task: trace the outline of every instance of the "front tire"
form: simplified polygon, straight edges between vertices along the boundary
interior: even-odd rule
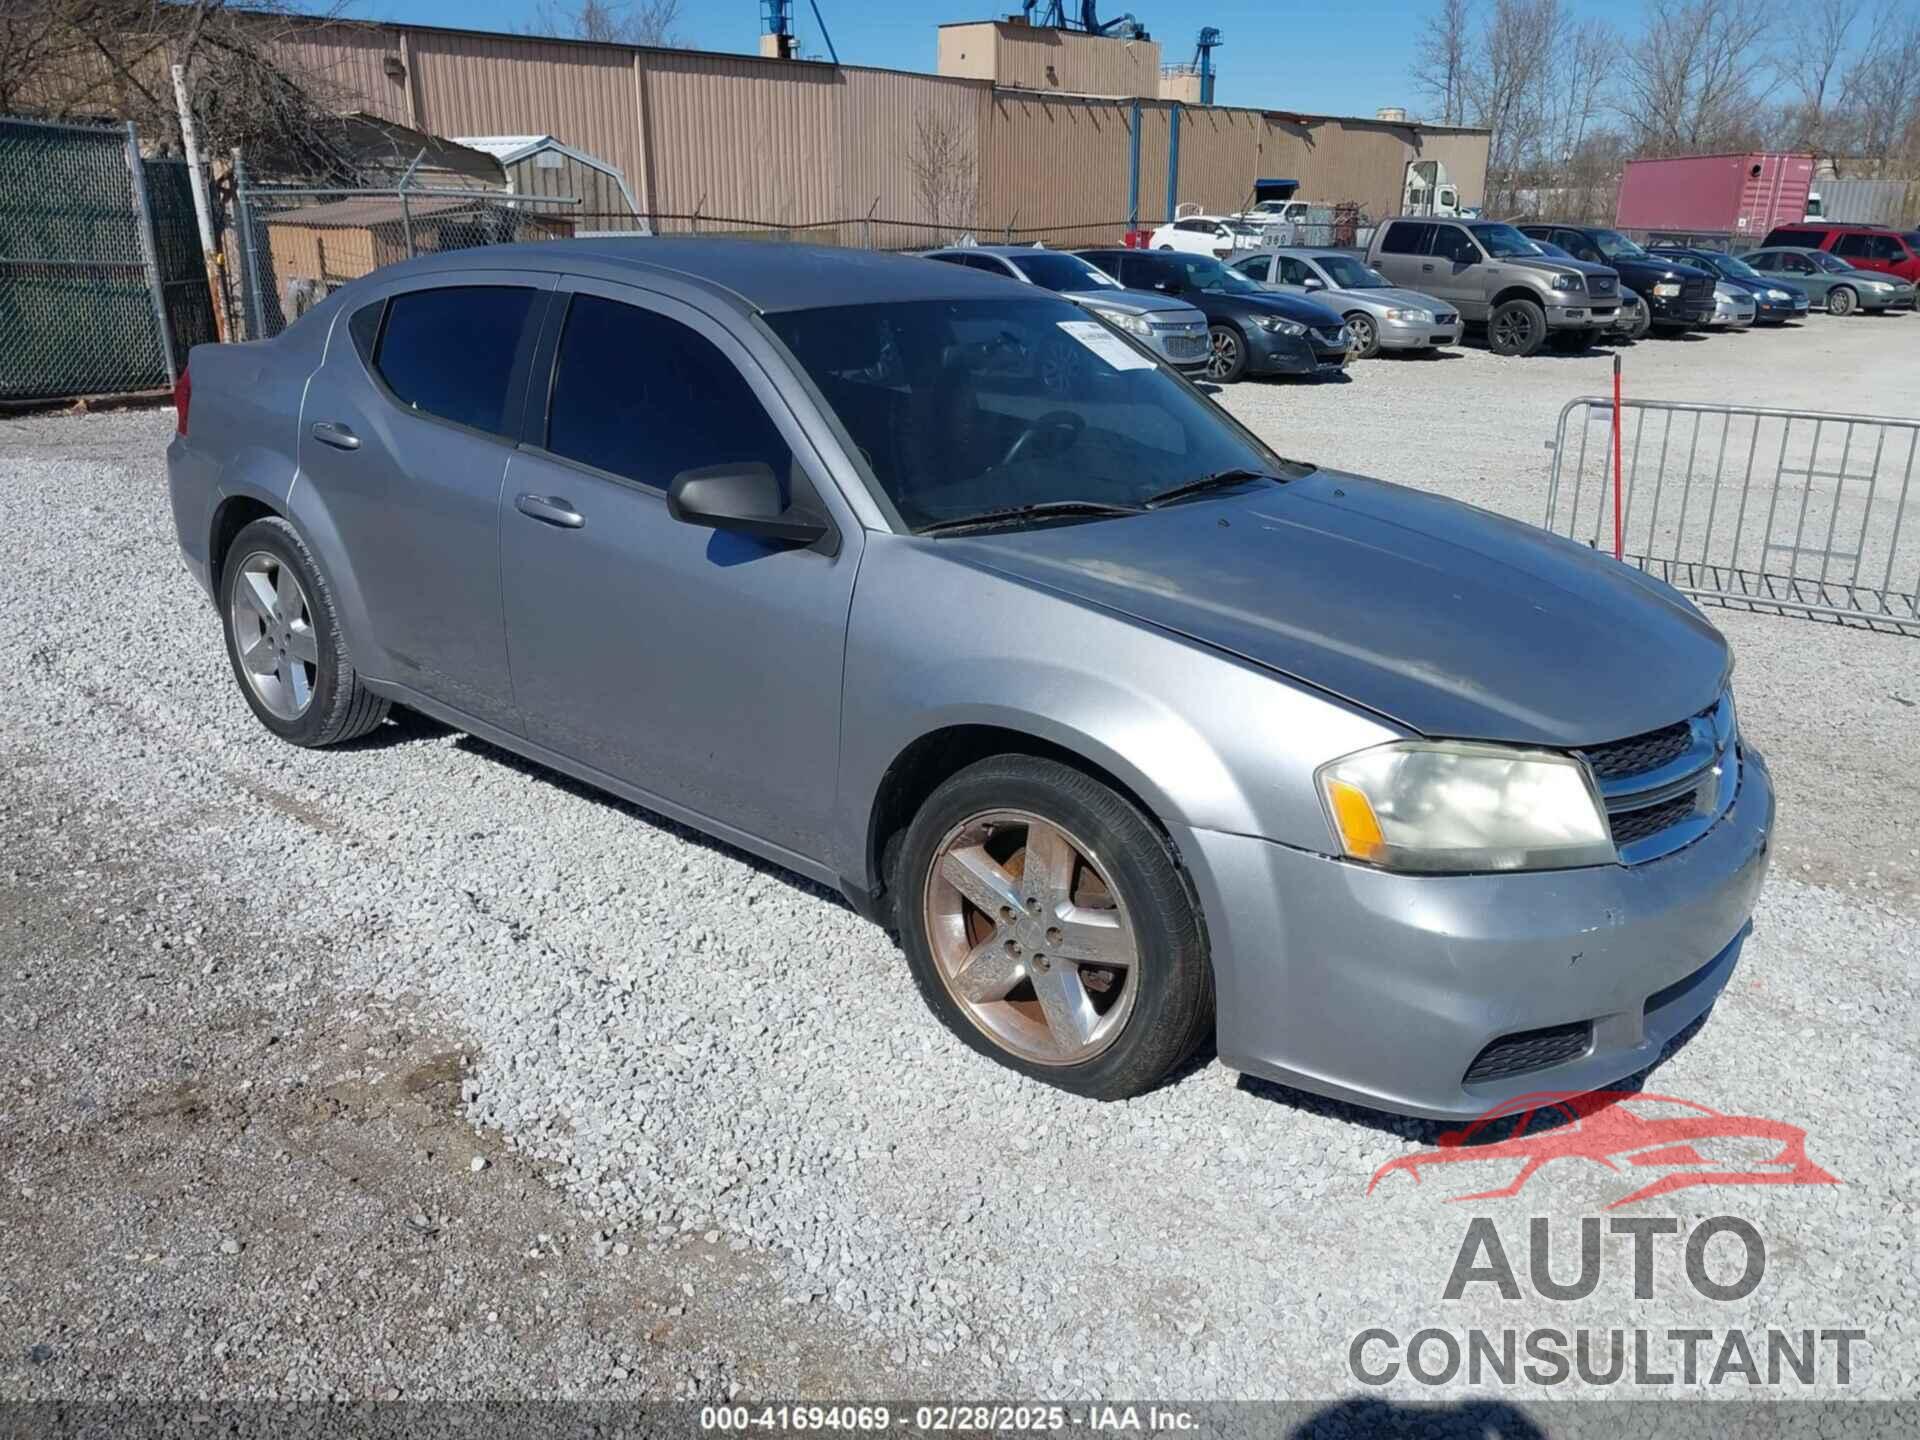
[[[1372,317],[1363,312],[1357,311],[1344,317],[1355,342],[1349,355],[1351,359],[1371,359],[1379,354],[1380,347],[1378,330]]]
[[[220,577],[221,612],[230,663],[244,698],[263,726],[289,743],[313,749],[357,738],[381,724],[390,704],[361,684],[348,655],[329,585],[297,530],[284,519],[269,516],[243,527],[228,549]]]
[[[1488,329],[1489,348],[1496,354],[1520,358],[1530,357],[1538,352],[1544,343],[1547,335],[1546,317],[1542,308],[1531,300],[1518,299],[1505,302],[1495,310],[1489,320]]]
[[[1858,302],[1858,297],[1852,289],[1844,285],[1833,288],[1828,294],[1827,307],[1830,314],[1839,317],[1844,317],[1854,312]]]
[[[978,762],[947,780],[929,797],[908,828],[892,873],[898,924],[911,971],[929,1007],[967,1046],[1019,1073],[1093,1099],[1125,1099],[1158,1087],[1195,1052],[1213,1023],[1213,980],[1205,941],[1192,899],[1162,834],[1134,805],[1098,780],[1057,761],[1007,754]]]
[[[1245,340],[1236,328],[1227,324],[1217,324],[1210,327],[1209,335],[1210,351],[1206,372],[1207,380],[1220,384],[1230,384],[1242,380],[1247,372],[1248,361]]]

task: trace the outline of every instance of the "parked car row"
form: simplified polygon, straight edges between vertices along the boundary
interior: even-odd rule
[[[1836,315],[1914,306],[1914,286],[1894,273],[1858,270],[1816,245],[1769,246],[1742,257],[1678,245],[1643,246],[1613,228],[1536,220],[1517,225],[1475,218],[1400,216],[1374,226],[1365,255],[1332,246],[1261,245],[1257,226],[1239,217],[1186,216],[1154,232],[1151,248],[1099,247],[1065,253],[1033,247],[964,245],[928,252],[928,259],[978,269],[1061,293],[1116,325],[1177,369],[1221,384],[1266,375],[1327,375],[1383,352],[1425,352],[1457,344],[1469,326],[1483,329],[1491,351],[1521,358],[1547,347],[1576,352],[1602,340],[1639,340],[1651,331],[1732,330],[1785,323],[1820,307]],[[1064,342],[1035,363],[1062,388],[1077,384],[1086,351]]]

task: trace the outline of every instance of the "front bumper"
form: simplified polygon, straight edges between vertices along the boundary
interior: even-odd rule
[[[1456,313],[1450,322],[1416,322],[1381,319],[1376,324],[1377,341],[1380,349],[1397,350],[1416,350],[1458,344],[1463,326]]]
[[[1502,875],[1400,876],[1246,836],[1191,829],[1175,834],[1203,905],[1216,969],[1219,1057],[1235,1069],[1380,1110],[1443,1119],[1466,1119],[1529,1090],[1595,1090],[1643,1068],[1719,995],[1737,963],[1769,859],[1775,799],[1764,759],[1746,748],[1740,790],[1722,819],[1698,841],[1668,856],[1639,865]],[[1464,1076],[1490,1042],[1522,1032],[1577,1023],[1592,1026],[1586,1050],[1563,1063],[1470,1085]]]
[[[1251,326],[1247,335],[1249,372],[1262,375],[1304,375],[1337,373],[1345,368],[1349,352],[1345,346],[1335,349],[1317,345],[1309,335],[1285,336]]]
[[[1547,323],[1550,330],[1604,329],[1611,327],[1617,317],[1619,305],[1616,299],[1606,297],[1594,302],[1585,301],[1575,304],[1557,304],[1544,306]]]
[[[1858,290],[1859,308],[1865,311],[1877,311],[1915,306],[1915,292],[1911,289],[1893,292],[1873,291],[1862,287]]]
[[[1649,308],[1650,317],[1655,325],[1679,327],[1703,326],[1712,323],[1716,301],[1710,296],[1704,299],[1695,299],[1687,297],[1663,297],[1643,296]]]

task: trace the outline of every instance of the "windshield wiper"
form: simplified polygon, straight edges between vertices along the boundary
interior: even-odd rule
[[[1089,500],[1056,500],[992,510],[966,516],[937,520],[918,527],[915,534],[932,534],[1063,516],[1116,516],[1142,514],[1142,507]]]
[[[1151,509],[1212,490],[1225,488],[1257,480],[1271,480],[1277,483],[1285,483],[1281,478],[1259,470],[1241,467],[1222,470],[1173,487],[1150,496],[1142,502],[1144,508]]]

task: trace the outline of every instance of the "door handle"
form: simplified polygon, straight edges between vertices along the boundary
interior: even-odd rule
[[[1432,262],[1423,262],[1422,269],[1425,272],[1432,272],[1435,268]]]
[[[561,528],[576,529],[584,526],[584,517],[572,508],[570,501],[558,496],[541,496],[523,493],[516,497],[516,508],[523,514],[535,520]]]
[[[361,442],[349,427],[333,422],[322,421],[312,424],[311,431],[313,437],[318,441],[338,449],[349,451],[358,449]]]

